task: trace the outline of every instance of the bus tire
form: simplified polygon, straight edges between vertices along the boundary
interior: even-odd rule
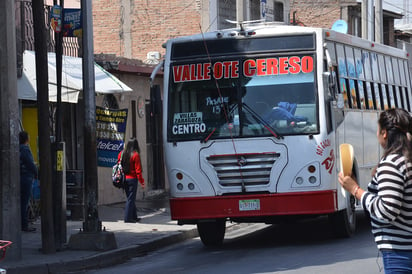
[[[330,215],[329,216],[332,226],[336,236],[341,238],[345,238],[349,237],[353,235],[356,229],[356,208],[355,204],[356,202],[355,197],[348,193],[346,200],[347,208],[339,211]]]
[[[225,219],[218,219],[214,221],[200,222],[197,223],[197,227],[200,238],[203,244],[208,247],[217,247],[222,245],[225,233],[225,226],[226,222]]]
[[[349,237],[353,235],[356,229],[356,198],[348,192],[346,194],[346,207],[347,208],[332,214],[328,217],[331,222],[336,236],[341,238],[345,238]],[[358,174],[358,167],[356,158],[354,158],[353,163],[352,171],[352,175],[357,182]]]

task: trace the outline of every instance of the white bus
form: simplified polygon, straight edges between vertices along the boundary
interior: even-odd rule
[[[166,42],[166,55],[162,64],[164,71],[163,141],[166,169],[170,187],[171,218],[181,224],[196,224],[202,241],[207,246],[221,245],[224,238],[226,221],[275,223],[280,221],[325,215],[330,219],[337,236],[350,236],[356,228],[355,210],[358,204],[352,196],[341,188],[337,180],[339,169],[339,144],[352,143],[355,153],[353,173],[365,188],[371,177],[371,170],[379,161],[380,149],[376,138],[377,120],[380,110],[398,106],[411,111],[411,94],[407,55],[405,51],[326,29],[260,24],[243,24],[236,28],[171,39]]]

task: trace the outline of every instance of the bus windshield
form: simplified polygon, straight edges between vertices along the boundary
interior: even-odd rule
[[[317,100],[315,85],[314,55],[293,55],[277,57],[238,59],[221,62],[201,62],[193,64],[172,64],[168,106],[168,141],[187,141],[194,140],[205,141],[214,139],[252,137],[297,135],[308,134],[318,133]]]

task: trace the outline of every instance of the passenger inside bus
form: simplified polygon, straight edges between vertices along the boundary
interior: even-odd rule
[[[297,106],[298,105],[294,103],[284,102],[279,102],[277,106],[273,107],[270,111],[262,117],[268,124],[272,125],[278,121],[286,121],[287,125],[292,125],[295,123],[303,122],[307,122],[307,117],[296,115],[295,114]]]

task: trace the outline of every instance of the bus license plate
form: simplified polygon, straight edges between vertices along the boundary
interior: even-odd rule
[[[239,200],[239,210],[242,211],[247,211],[260,210],[260,200],[258,199],[253,199],[249,200]]]

